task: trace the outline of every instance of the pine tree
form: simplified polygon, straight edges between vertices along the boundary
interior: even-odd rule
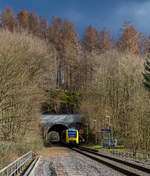
[[[78,48],[78,34],[76,30],[74,25],[66,19],[65,20],[63,26],[63,45],[64,51],[67,57],[70,58],[71,58],[76,55]]]
[[[139,43],[140,51],[141,55],[144,55],[145,56],[149,53],[150,49],[150,36],[146,35],[147,34],[140,33],[139,36],[139,40],[140,38]]]
[[[28,31],[29,29],[28,13],[24,10],[21,10],[18,14],[17,16],[18,26],[19,29],[23,29]]]
[[[39,22],[39,18],[35,15],[34,11],[30,12],[28,14],[28,20],[29,28],[29,32],[34,34],[35,35],[39,35],[39,24],[40,26]]]
[[[39,27],[40,37],[44,39],[48,39],[48,31],[49,33],[48,29],[49,25],[48,27],[48,20],[44,18],[40,17],[39,20]]]
[[[125,22],[124,25],[123,33],[122,34],[118,42],[117,41],[117,46],[120,51],[123,52],[127,52],[138,55],[140,54],[139,41],[139,36],[138,32],[135,28],[134,25],[129,25],[129,23]]]
[[[52,23],[50,27],[49,25],[49,41],[54,44],[55,47],[59,53],[62,51],[63,47],[63,22],[61,18],[56,18],[55,15],[52,19]]]
[[[15,31],[14,30],[16,26],[16,21],[13,10],[11,9],[13,8],[9,8],[9,7],[5,9],[4,9],[1,14],[0,16],[1,20],[1,27],[2,27],[11,31]]]
[[[94,28],[90,25],[86,30],[82,40],[82,45],[85,50],[89,52],[98,52],[100,48],[99,43],[99,31],[98,33],[97,29]]]
[[[78,34],[76,30],[74,25],[66,19],[65,20],[63,26],[63,40],[64,52],[65,70],[65,88],[73,89],[74,88],[76,84],[75,85],[75,80],[77,72],[77,58],[79,46],[79,43]]]
[[[150,55],[149,53],[145,62],[144,65],[145,70],[143,74],[144,78],[144,79],[143,83],[146,88],[150,91]]]
[[[99,37],[100,35],[100,52],[102,53],[108,50],[112,49],[113,45],[113,40],[114,40],[112,36],[110,34],[107,28],[105,26],[104,29],[101,31]]]
[[[63,64],[64,62],[62,57],[63,55],[63,22],[61,18],[56,18],[55,15],[52,19],[52,23],[50,27],[49,25],[48,32],[49,36],[48,37],[49,42],[50,42],[54,45],[56,49],[58,54],[57,57],[57,86],[60,87],[63,83],[64,82],[63,73],[62,68],[63,70]]]
[[[49,28],[49,41],[53,43],[56,49],[58,54],[57,61],[57,67],[58,65],[57,74],[57,85],[65,88],[69,88],[73,86],[74,69],[77,56],[78,49],[79,45],[78,40],[78,35],[74,25],[71,23],[66,19],[64,21],[60,18],[53,17],[52,22],[52,24]]]

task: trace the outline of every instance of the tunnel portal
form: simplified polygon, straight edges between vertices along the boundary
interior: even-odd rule
[[[82,117],[80,115],[76,114],[65,114],[59,115],[53,114],[55,115],[51,114],[44,114],[46,115],[42,115],[41,120],[41,124],[43,125],[44,133],[44,137],[47,141],[48,139],[48,134],[49,136],[50,132],[55,131],[60,134],[59,135],[61,138],[61,135],[62,131],[68,129],[68,128],[72,128],[81,129],[82,123]]]

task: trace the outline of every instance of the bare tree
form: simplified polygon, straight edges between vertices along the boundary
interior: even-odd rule
[[[11,122],[4,125],[2,130],[5,138],[11,140],[16,140],[19,136],[23,138],[27,130],[30,130],[33,120],[34,122],[38,113],[40,114],[40,107],[45,98],[44,99],[44,94],[43,89],[46,85],[45,82],[50,76],[49,85],[56,81],[54,79],[55,75],[54,71],[55,67],[55,58],[53,48],[42,40],[29,36],[24,33],[16,33],[12,34],[7,31],[0,31],[0,40],[2,44],[0,47],[0,78],[1,82],[0,89],[0,116],[3,118],[11,118]],[[37,121],[39,119],[37,116]]]
[[[111,127],[113,131],[118,138],[120,143],[126,144],[130,148],[134,149],[135,152],[138,149],[142,149],[149,150],[147,139],[146,137],[150,135],[149,131],[148,124],[150,124],[149,115],[150,113],[149,108],[150,102],[148,94],[145,90],[142,84],[142,80],[143,62],[139,57],[129,54],[122,54],[115,51],[111,51],[102,55],[93,57],[93,61],[95,61],[95,69],[92,81],[89,82],[86,89],[83,89],[83,97],[82,102],[80,107],[83,114],[88,118],[91,129],[93,128],[93,119],[97,119],[97,125],[100,130],[103,126],[103,122],[104,118],[108,113],[111,117]]]

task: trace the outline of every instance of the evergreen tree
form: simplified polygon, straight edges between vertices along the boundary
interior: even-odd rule
[[[11,9],[13,8],[11,8],[7,7],[9,8],[4,9],[1,14],[0,16],[1,22],[1,27],[2,27],[11,31],[15,31],[14,30],[16,26],[16,21],[13,10]]]
[[[39,27],[40,37],[44,39],[48,39],[48,33],[49,35],[48,26],[49,28],[48,24],[48,20],[44,18],[40,17],[39,18]]]
[[[100,48],[99,43],[99,31],[98,33],[97,29],[94,28],[90,25],[86,30],[82,40],[82,45],[84,49],[85,50],[89,52],[95,52],[99,51]]]
[[[75,65],[77,61],[77,55],[79,46],[78,39],[78,34],[75,28],[75,26],[66,19],[64,21],[60,18],[53,17],[51,26],[49,28],[49,41],[53,43],[56,49],[58,54],[57,61],[57,67],[58,65],[57,74],[57,83],[58,87],[71,88],[73,84],[73,78],[75,74]]]
[[[62,83],[63,85],[64,79],[63,68],[63,64],[64,62],[62,57],[63,53],[62,50],[63,52],[63,22],[61,18],[52,17],[54,18],[52,18],[52,22],[51,27],[50,25],[48,31],[49,35],[49,39],[48,37],[49,42],[53,43],[53,45],[54,45],[56,49],[58,54],[57,59],[57,86],[60,87]]]
[[[138,55],[140,54],[139,41],[139,34],[135,27],[133,26],[135,25],[129,25],[129,23],[127,22],[124,23],[124,28],[122,32],[122,34],[118,42],[117,41],[117,46],[120,51],[123,52],[127,52]]]
[[[147,35],[143,33],[140,33],[139,35],[140,41],[139,39],[140,42],[139,43],[140,51],[141,55],[145,55],[144,56],[148,54],[150,50],[150,36]]]
[[[65,64],[64,62],[65,72],[65,82],[64,87],[72,90],[76,84],[75,82],[75,78],[77,73],[77,56],[79,47],[79,43],[78,34],[76,30],[74,25],[66,19],[65,20],[63,26],[63,48],[64,58]]]
[[[28,18],[28,14],[25,10],[21,10],[18,14],[17,16],[18,24],[19,29],[22,29],[29,30],[29,23]]]
[[[39,25],[40,27],[39,18],[35,15],[34,11],[30,12],[28,14],[28,20],[29,28],[29,32],[34,34],[35,35],[39,35]]]
[[[107,28],[105,26],[102,31],[100,33],[100,49],[101,53],[103,53],[108,50],[112,49],[113,45],[113,40],[114,40],[112,36],[110,34]]]
[[[144,65],[145,70],[143,74],[144,78],[144,79],[143,83],[146,88],[150,91],[150,55],[149,53],[145,62]]]

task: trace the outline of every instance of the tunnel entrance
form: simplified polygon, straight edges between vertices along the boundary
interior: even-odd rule
[[[48,139],[50,143],[52,140],[56,142],[54,143],[60,143],[61,139],[61,134],[64,130],[68,129],[68,127],[62,124],[56,124],[52,126],[48,131]]]

